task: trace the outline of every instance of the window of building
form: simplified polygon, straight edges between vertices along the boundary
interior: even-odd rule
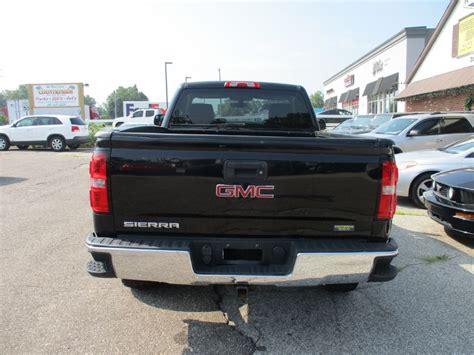
[[[380,93],[373,95],[368,96],[368,113],[371,114],[392,113],[397,112],[397,104],[394,97],[398,94],[398,90],[391,90],[391,91]]]

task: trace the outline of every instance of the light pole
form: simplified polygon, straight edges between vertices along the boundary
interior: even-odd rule
[[[221,68],[218,68],[219,76],[219,81],[221,81]]]
[[[192,77],[190,76],[186,76],[185,78],[185,82],[186,84],[188,79],[192,79]]]
[[[165,62],[165,79],[166,95],[166,108],[168,108],[168,91],[167,74],[167,65],[170,65],[174,63],[171,62]]]
[[[115,90],[114,93],[114,115],[115,117],[113,118],[117,118],[117,94]]]

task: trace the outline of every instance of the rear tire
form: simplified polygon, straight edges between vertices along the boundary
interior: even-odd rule
[[[417,177],[413,182],[411,186],[409,196],[412,202],[419,208],[426,209],[423,198],[422,199],[422,194],[432,188],[432,181],[431,176],[434,172],[425,173]]]
[[[141,290],[145,289],[149,289],[157,285],[158,283],[147,281],[133,280],[125,279],[120,280],[122,281],[123,286],[133,289],[137,289]]]
[[[29,145],[17,145],[18,149],[23,150],[24,150],[28,149]]]
[[[352,291],[356,289],[358,285],[358,283],[349,283],[347,284],[332,284],[326,285],[324,286],[327,291],[332,292],[348,292]]]
[[[54,136],[49,139],[48,144],[51,149],[56,152],[60,152],[65,150],[66,146],[66,143],[64,138],[60,136]]]
[[[10,142],[8,138],[4,135],[0,135],[0,151],[4,151],[8,150],[10,146]]]

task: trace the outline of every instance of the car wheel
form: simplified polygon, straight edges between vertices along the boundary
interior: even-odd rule
[[[0,135],[0,151],[5,151],[9,149],[10,145],[9,139],[5,136],[4,135]]]
[[[64,138],[60,136],[54,136],[50,138],[49,142],[49,146],[52,150],[57,152],[64,151],[66,146],[66,143]]]
[[[69,149],[71,150],[75,150],[80,146],[79,144],[75,144],[73,145],[68,145]]]
[[[432,173],[426,173],[419,176],[414,180],[411,187],[409,196],[411,200],[417,207],[421,208],[426,209],[424,204],[423,193],[431,189],[433,180],[432,182],[431,176],[434,172]]]
[[[20,150],[24,150],[28,149],[29,145],[17,145],[17,146]]]
[[[126,287],[128,287],[134,289],[148,289],[153,287],[159,284],[159,283],[147,281],[133,280],[126,279],[122,279],[122,284]]]
[[[332,292],[348,292],[352,291],[356,289],[358,285],[358,283],[349,283],[347,284],[332,284],[326,285],[324,286],[327,291]]]

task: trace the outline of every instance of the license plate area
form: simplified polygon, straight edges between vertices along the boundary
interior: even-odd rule
[[[268,272],[280,274],[288,273],[294,262],[295,254],[294,247],[291,242],[274,240],[270,241],[237,239],[230,240],[228,238],[225,242],[215,241],[196,241],[191,243],[191,259],[194,271],[198,273],[233,274],[265,274]]]
[[[235,249],[225,248],[223,250],[223,254],[222,258],[224,263],[231,263],[235,264],[244,263],[253,263],[257,264],[263,262],[263,253],[262,249]]]

